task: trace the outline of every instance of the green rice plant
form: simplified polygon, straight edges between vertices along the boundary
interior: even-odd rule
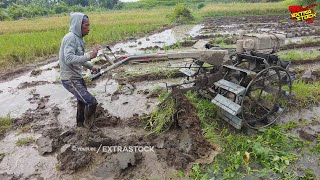
[[[45,56],[53,54],[58,54],[60,43],[64,35],[68,32],[69,20],[68,16],[59,17],[39,18],[29,20],[19,21],[6,21],[0,22],[0,44],[3,44],[0,50],[0,69],[11,68],[22,64],[31,63],[43,60]],[[169,13],[164,9],[160,9],[156,11],[146,10],[132,11],[134,10],[120,11],[116,11],[100,13],[88,13],[92,25],[91,28],[92,32],[87,36],[85,38],[88,48],[95,44],[108,44],[120,41],[128,37],[137,36],[141,36],[158,29],[162,28],[171,22],[163,16]]]
[[[9,114],[8,113],[6,117],[0,117],[0,136],[2,136],[11,128],[12,124],[12,119],[11,119]]]
[[[31,137],[26,137],[28,138],[21,138],[17,140],[16,145],[19,146],[25,146],[30,144],[36,141],[35,140],[35,139]]]
[[[281,59],[289,61],[295,61],[304,60],[315,59],[320,58],[320,52],[316,51],[312,51],[308,52],[301,50],[289,50],[291,51],[279,52],[278,54],[280,58]]]

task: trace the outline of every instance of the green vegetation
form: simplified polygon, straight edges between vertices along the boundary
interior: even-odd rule
[[[191,12],[186,6],[186,5],[180,3],[176,5],[173,13],[171,16],[171,20],[176,23],[180,24],[184,24],[189,23],[194,20],[194,18],[191,13]]]
[[[291,51],[279,52],[278,54],[281,59],[291,61],[307,60],[311,59],[315,59],[320,58],[320,52],[318,51],[312,51],[308,52],[301,50],[289,50]]]
[[[307,84],[304,82],[299,80],[294,82],[292,88],[292,92],[295,94],[294,99],[295,99],[294,104],[295,107],[307,107],[311,105],[318,104],[320,100],[320,90],[319,92],[320,86],[320,82],[315,82],[311,84]]]
[[[164,93],[166,93],[167,92],[165,88],[160,86],[161,85],[156,85],[152,87],[151,90],[150,94],[153,96],[157,96],[158,97]]]
[[[146,10],[140,9],[116,11],[111,11],[95,13],[88,13],[92,26],[91,28],[92,32],[85,38],[88,48],[97,43],[102,44],[111,44],[133,36],[141,36],[145,34],[162,28],[171,24],[169,16],[176,20],[189,22],[193,19],[200,20],[206,16],[238,15],[259,14],[272,14],[287,13],[287,5],[281,3],[243,3],[221,4],[207,4],[200,9],[195,6],[187,5],[178,5],[176,9],[172,6]],[[0,70],[16,67],[16,65],[20,65],[37,62],[43,60],[47,55],[57,54],[60,46],[60,42],[64,35],[68,32],[69,20],[68,16],[64,15],[59,17],[33,18],[35,19],[16,21],[0,21],[0,44],[4,45],[0,50]],[[149,3],[157,1],[140,1]],[[5,13],[2,8],[0,15]],[[171,1],[163,1],[165,2],[172,3]],[[193,5],[198,3],[192,2]]]
[[[3,3],[0,3],[0,20],[16,20],[22,18],[31,18],[39,16],[46,16],[56,14],[68,13],[73,12],[83,12],[102,11],[108,9],[120,9],[124,4],[116,0],[97,0],[88,2],[84,2],[87,0],[81,0],[81,2],[77,1],[63,0],[65,1],[56,2],[52,1],[48,2],[41,0],[27,0],[19,1],[11,0],[7,0]]]
[[[19,146],[25,146],[30,144],[36,141],[35,140],[35,139],[31,137],[26,137],[28,138],[21,138],[17,140],[16,145]]]
[[[230,42],[231,41],[222,36],[218,36],[220,37],[216,37],[208,42],[210,43],[210,44],[218,46],[222,48],[231,48],[235,46]]]
[[[242,132],[236,131],[235,132],[224,126],[225,122],[216,117],[216,113],[215,106],[209,101],[198,98],[196,94],[188,92],[187,96],[197,109],[201,123],[203,132],[206,137],[210,142],[218,144],[222,147],[223,151],[216,157],[214,162],[208,166],[201,166],[198,164],[194,165],[191,172],[190,177],[194,179],[208,179],[214,177],[218,179],[241,179],[245,176],[256,178],[268,178],[270,175],[275,174],[284,179],[292,177],[294,179],[312,177],[312,170],[306,170],[304,176],[299,176],[296,171],[295,164],[301,155],[296,152],[308,146],[315,147],[317,145],[310,142],[301,141],[301,139],[287,132],[286,130],[296,127],[296,123],[292,123],[279,126],[275,126],[265,129],[262,131],[249,135]]]
[[[67,16],[63,17],[44,18],[15,22],[11,21],[5,22],[0,22],[0,44],[4,44],[0,50],[0,68],[15,67],[16,65],[39,61],[42,60],[36,57],[41,57],[56,53],[58,53],[60,42],[63,37],[68,31],[69,20]],[[142,10],[138,11],[112,12],[108,12],[97,14],[88,14],[90,18],[92,26],[92,32],[85,38],[88,43],[88,47],[96,43],[105,44],[116,42],[131,36],[138,36],[158,29],[168,24],[169,20],[162,16],[169,13],[163,9],[155,11],[150,11]]]
[[[10,117],[9,113],[6,117],[0,117],[0,136],[2,136],[11,128],[12,120]]]
[[[303,38],[301,44],[312,43],[319,43],[320,41],[320,39],[318,38]]]
[[[172,98],[168,98],[160,104],[151,114],[149,120],[147,121],[146,128],[150,129],[151,133],[156,133],[156,134],[164,132],[170,129],[170,128],[174,122],[175,106],[175,100]]]

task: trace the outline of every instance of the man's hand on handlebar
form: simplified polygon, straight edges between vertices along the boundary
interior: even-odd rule
[[[95,74],[99,73],[101,69],[99,67],[95,66],[93,66],[93,68],[91,70],[91,74]]]
[[[93,49],[90,53],[90,58],[92,59],[97,57],[98,51],[103,47],[101,45],[97,44],[98,45],[94,45],[92,49]]]

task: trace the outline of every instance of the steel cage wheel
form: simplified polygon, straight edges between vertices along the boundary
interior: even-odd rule
[[[242,118],[244,122],[247,126],[251,128],[256,129],[264,128],[272,124],[286,111],[288,102],[291,96],[292,84],[291,78],[288,72],[283,68],[279,66],[271,66],[259,72],[250,82],[246,88],[246,90],[241,102],[242,112]]]

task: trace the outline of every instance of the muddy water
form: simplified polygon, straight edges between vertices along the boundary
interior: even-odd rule
[[[168,46],[180,41],[181,41],[185,38],[190,36],[193,37],[199,35],[200,31],[203,27],[203,25],[195,25],[197,26],[189,25],[183,25],[185,26],[180,26],[172,28],[156,34],[151,35],[151,36],[138,39],[129,41],[130,42],[116,44],[116,45],[112,47],[113,52],[114,51],[118,51],[122,50],[126,52],[128,53],[126,54],[140,54],[144,53],[144,49],[148,47],[155,47],[155,46],[159,47]]]
[[[36,134],[24,134],[18,135],[13,132],[6,136],[0,143],[0,152],[6,154],[0,164],[0,174],[5,173],[10,174],[14,174],[18,177],[22,173],[24,177],[28,177],[32,179],[36,179],[40,177],[47,179],[57,179],[58,175],[55,170],[55,164],[57,161],[54,155],[46,156],[47,157],[40,156],[34,145],[18,147],[15,144],[18,139],[21,138],[31,137],[35,139],[39,138],[42,135]]]

